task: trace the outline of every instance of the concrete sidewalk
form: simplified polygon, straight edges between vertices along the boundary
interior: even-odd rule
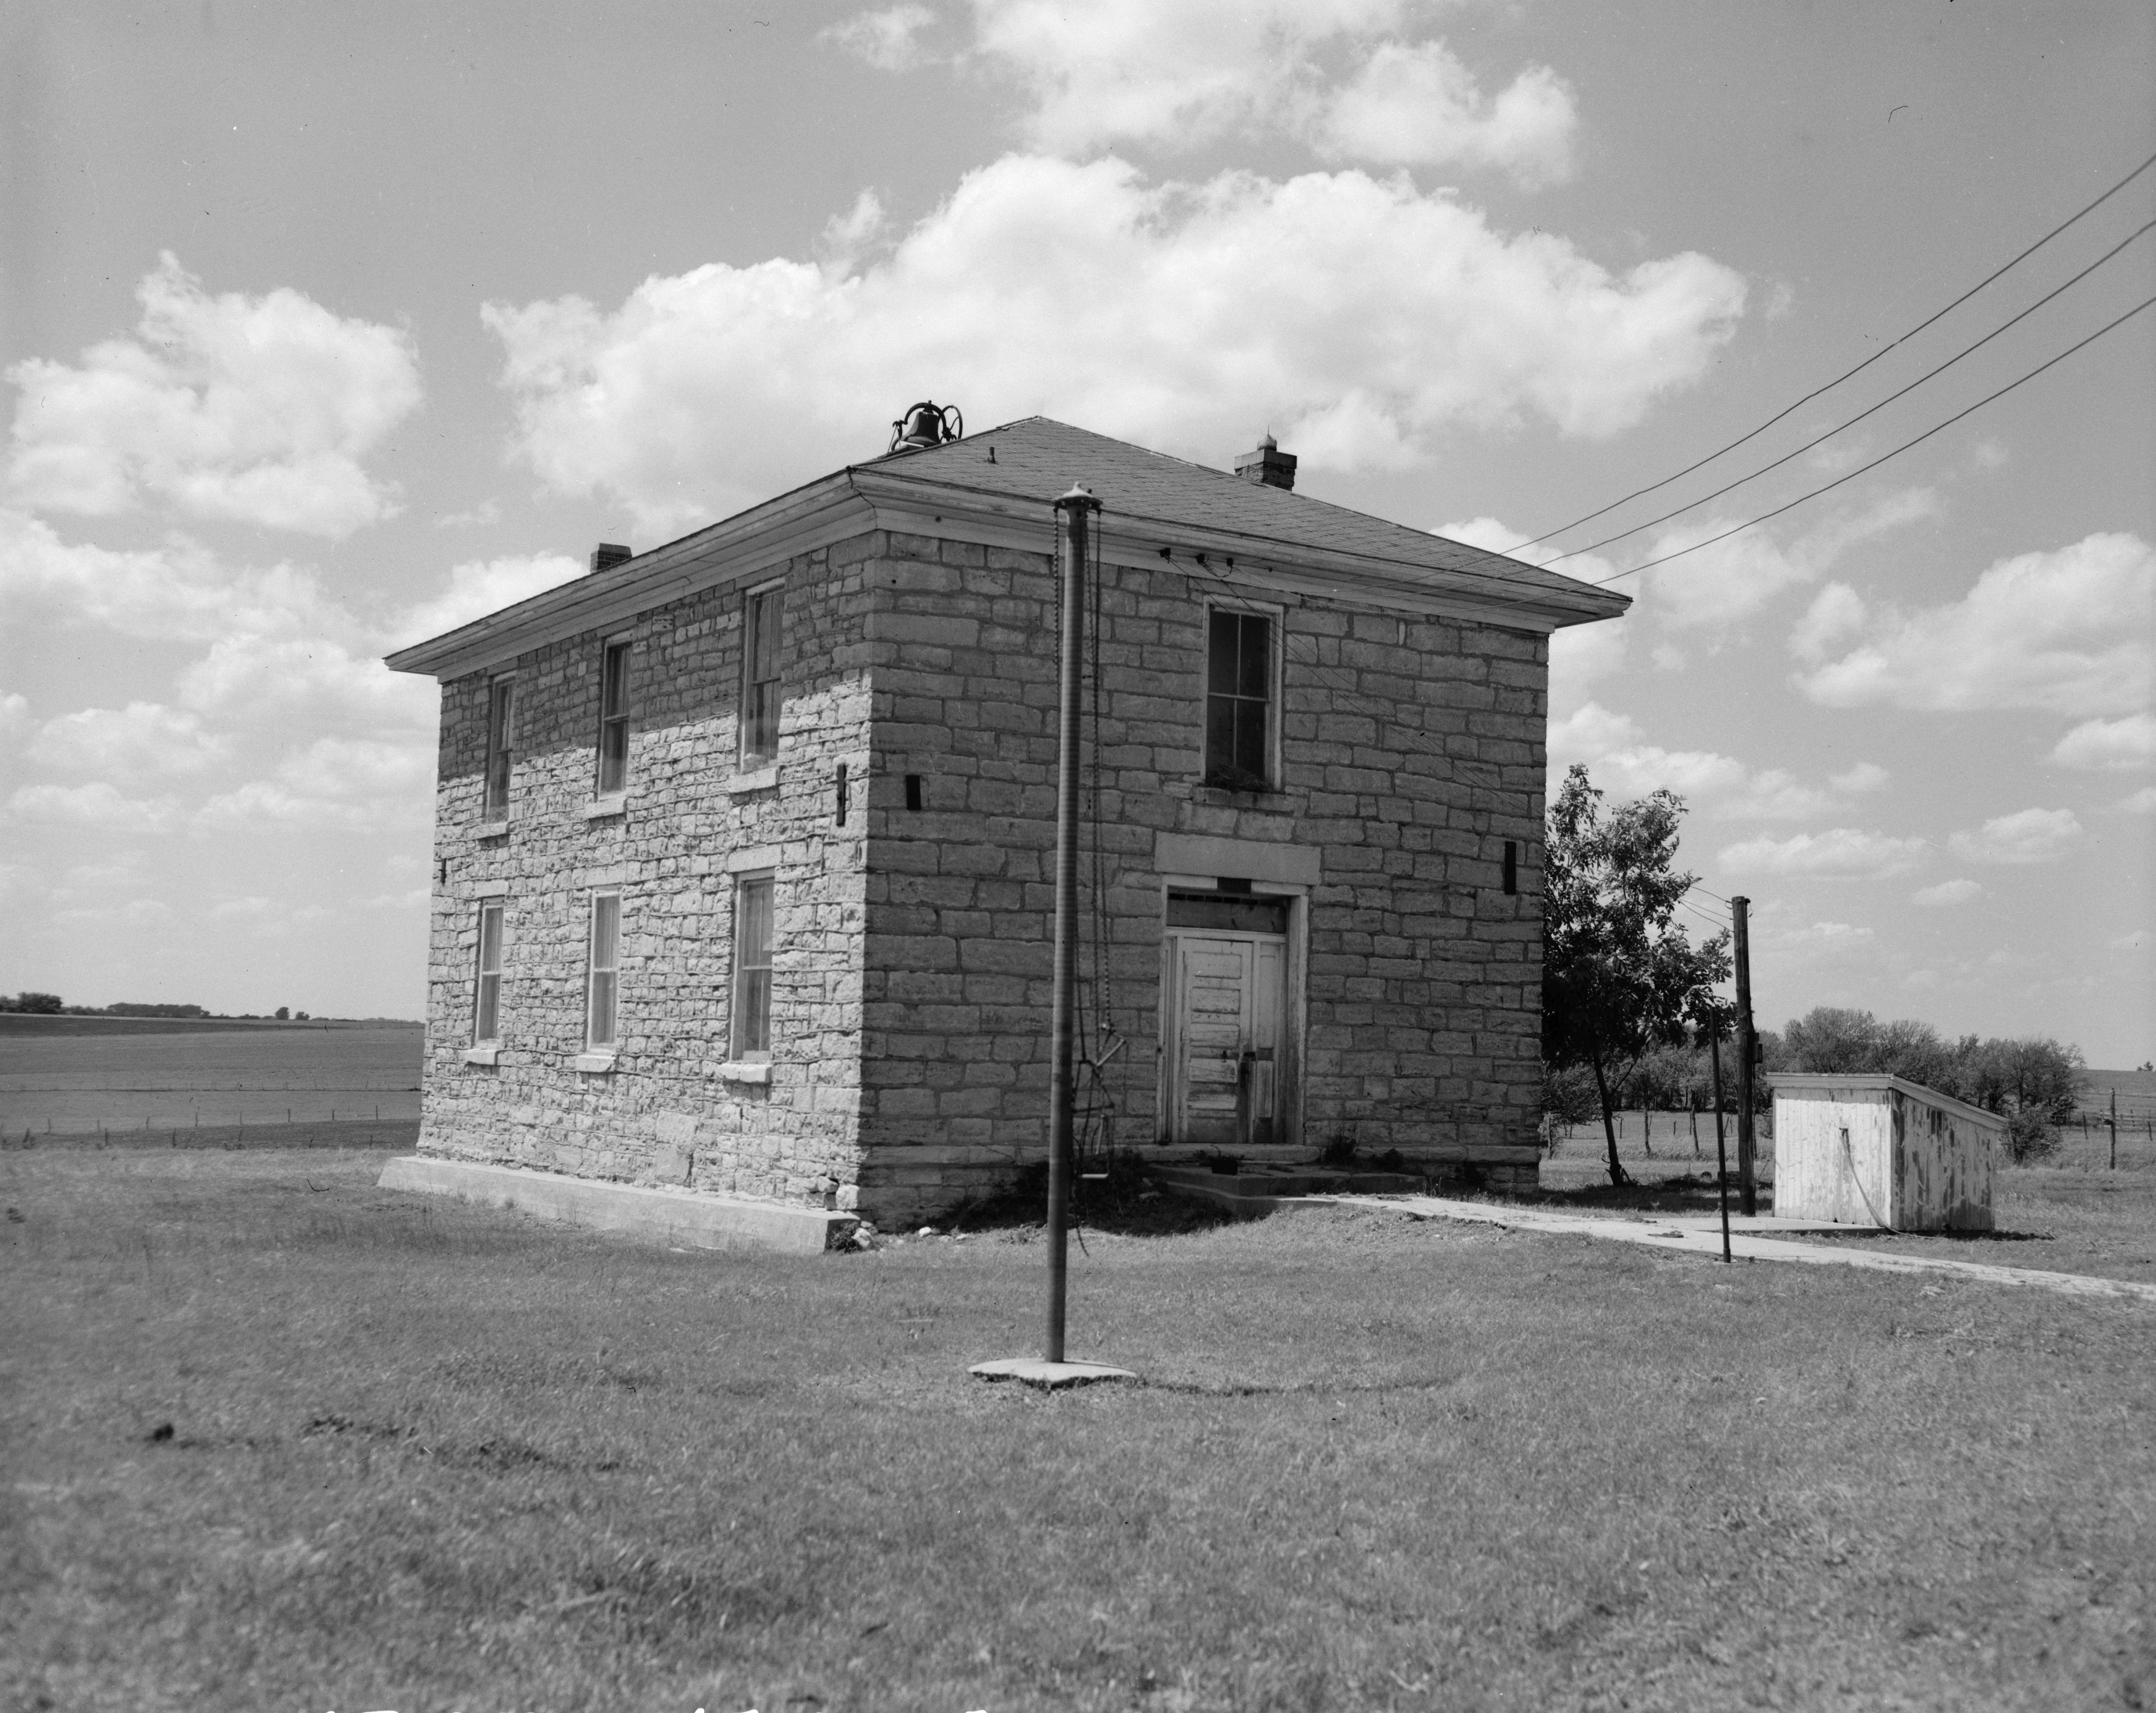
[[[2156,1304],[2156,1284],[1840,1246],[1811,1244],[1763,1233],[1856,1232],[1861,1228],[1765,1217],[1731,1217],[1731,1254],[1739,1259],[1859,1267],[1892,1273],[1951,1274],[1984,1283],[2039,1288],[2074,1296],[2117,1297]],[[1299,1196],[1286,1205],[1366,1206],[1421,1218],[1440,1218],[1549,1234],[1574,1234],[1720,1259],[1722,1249],[1718,1217],[1688,1215],[1629,1219],[1588,1216],[1417,1195],[1378,1196]]]

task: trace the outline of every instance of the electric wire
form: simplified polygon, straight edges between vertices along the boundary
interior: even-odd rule
[[[1938,311],[1850,369],[1797,400],[1744,435],[1662,480],[1637,490],[1606,506],[1513,546],[1511,553],[1563,533],[1645,495],[1657,491],[1757,437],[1806,404],[1850,379],[1959,306],[2099,207],[2156,163],[2156,155],[2152,155],[2089,203]]]
[[[2156,303],[2153,296],[2049,360],[1888,452],[1781,506],[1701,541],[1594,581],[1596,586],[1602,586],[1702,549],[1783,514],[1865,474],[1924,441],[2050,369]]]
[[[2156,228],[2156,219],[2152,219],[2081,271],[1998,327],[1894,393],[1779,458],[1702,496],[1665,513],[1542,563],[1548,566],[1599,549],[1702,507],[1787,463],[1890,405],[1991,342],[2116,256],[2130,244]]]

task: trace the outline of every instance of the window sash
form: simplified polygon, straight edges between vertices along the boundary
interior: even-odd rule
[[[603,893],[593,896],[588,956],[587,1020],[587,1045],[593,1047],[611,1047],[616,1042],[619,947],[620,895]]]
[[[781,585],[748,594],[744,603],[743,669],[741,718],[741,759],[745,765],[760,764],[776,759],[781,708],[781,654],[783,589]]]
[[[513,707],[513,683],[505,677],[490,684],[484,800],[485,817],[490,820],[505,819],[508,810],[512,760],[511,746]]]
[[[736,890],[733,995],[730,1057],[737,1061],[767,1061],[771,1055],[772,955],[773,933],[773,876],[767,874],[741,877]]]
[[[602,796],[625,790],[629,730],[628,680],[631,644],[624,641],[606,644],[603,653],[598,789]]]
[[[1215,609],[1209,613],[1205,725],[1205,772],[1207,778],[1264,784],[1270,783],[1270,712],[1272,683],[1271,615]]]
[[[500,994],[503,963],[503,906],[499,903],[484,903],[480,907],[473,1037],[474,1044],[493,1043],[500,1039]]]

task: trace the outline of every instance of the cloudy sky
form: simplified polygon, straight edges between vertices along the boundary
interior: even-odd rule
[[[1876,468],[1853,474],[2156,296],[2155,169],[1914,338],[1893,343],[2156,152],[2156,15],[2138,2],[1568,5],[1542,0],[956,0],[880,7],[647,3],[26,4],[1,24],[0,338],[11,423],[0,516],[0,990],[355,1014],[421,1014],[434,687],[384,671],[379,655],[571,575],[599,539],[649,546],[882,448],[890,419],[916,397],[956,400],[977,428],[1038,411],[1224,467],[1268,429],[1301,458],[1303,489],[1413,525],[1510,548],[1671,477],[1871,356],[1880,359],[1722,459],[1522,552],[1635,593],[1630,616],[1563,639],[1553,682],[1553,765],[1581,759],[1614,795],[1680,791],[1702,911],[1753,897],[1762,1023],[1838,1002],[1965,1031],[2056,1033],[2112,1066],[2156,1055],[2150,942],[2156,817],[2156,309]],[[1832,491],[1697,553],[1635,571],[1846,476]],[[1904,397],[1881,403],[2056,290],[2059,295]]]

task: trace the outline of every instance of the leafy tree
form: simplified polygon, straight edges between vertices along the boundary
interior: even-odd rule
[[[60,995],[31,990],[24,990],[18,993],[13,1001],[0,999],[0,1010],[30,1014],[58,1015],[63,1011],[63,1003]]]
[[[1603,813],[1603,793],[1593,786],[1584,766],[1573,765],[1548,812],[1545,857],[1543,1053],[1553,1067],[1585,1066],[1592,1073],[1603,1120],[1612,1184],[1630,1181],[1618,1156],[1613,1118],[1614,1093],[1653,1049],[1684,1043],[1687,1021],[1704,1022],[1716,1013],[1712,987],[1731,970],[1725,933],[1695,948],[1674,919],[1678,903],[1697,877],[1673,871],[1683,801],[1666,790]]]

